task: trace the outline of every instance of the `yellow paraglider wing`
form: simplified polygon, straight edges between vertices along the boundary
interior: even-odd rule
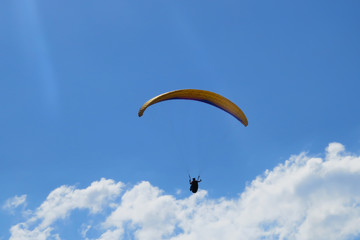
[[[139,117],[141,117],[146,109],[148,107],[159,102],[176,99],[183,99],[200,101],[206,103],[210,104],[223,110],[234,116],[237,119],[245,126],[248,126],[248,121],[245,115],[241,109],[235,104],[228,99],[216,93],[204,90],[190,89],[183,89],[181,90],[177,90],[165,93],[157,96],[147,101],[140,109],[138,113]]]

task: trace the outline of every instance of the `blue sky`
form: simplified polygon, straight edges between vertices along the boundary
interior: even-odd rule
[[[137,188],[160,192],[157,196],[167,196],[174,201],[190,201],[197,197],[206,204],[223,198],[238,201],[240,194],[247,195],[246,186],[261,192],[254,181],[260,175],[266,183],[266,170],[276,175],[277,169],[294,155],[307,160],[320,158],[325,162],[332,151],[338,154],[344,145],[347,151],[338,158],[354,157],[354,165],[346,165],[349,172],[345,176],[360,180],[360,171],[355,171],[360,153],[359,91],[360,87],[360,25],[358,1],[202,1],[66,1],[21,0],[0,2],[0,110],[0,180],[1,184],[0,239],[25,239],[10,232],[10,228],[35,216],[51,192],[65,185],[72,191],[90,188],[92,183],[104,184],[115,191],[103,198],[103,205],[114,204],[123,209],[127,191],[136,200]],[[151,106],[140,119],[136,113],[145,101],[161,93],[182,88],[193,88],[213,91],[223,95],[241,107],[250,122],[246,128],[230,115],[207,104],[188,101],[170,101]],[[53,239],[56,233],[62,239],[81,239],[79,231],[88,213],[93,206],[81,205],[66,209],[65,219],[50,224],[53,228],[45,239]],[[188,190],[187,173],[202,175],[200,196],[192,196]],[[108,226],[116,212],[106,208],[94,221],[99,223],[107,217]],[[352,192],[348,201],[359,203],[360,193]],[[82,235],[83,239],[101,239],[101,230],[92,236]],[[180,229],[196,239],[197,234],[179,225]],[[345,239],[360,233],[355,231],[337,237]],[[359,222],[360,214],[353,219],[350,223]],[[273,216],[273,221],[280,222],[278,216]],[[249,239],[259,238],[249,233]],[[284,232],[284,237],[295,236]],[[138,239],[147,239],[139,233]],[[119,233],[119,239],[127,238]]]

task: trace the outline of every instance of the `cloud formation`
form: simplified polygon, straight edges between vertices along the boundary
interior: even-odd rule
[[[20,196],[15,196],[7,200],[6,201],[4,205],[3,204],[3,209],[10,211],[11,211],[20,206],[26,204],[26,201],[27,195],[25,194]]]
[[[345,152],[344,146],[338,143],[331,143],[326,149],[325,158],[311,157],[304,153],[291,157],[286,161],[253,180],[239,197],[231,199],[222,198],[214,199],[210,198],[205,190],[201,190],[187,198],[179,199],[144,181],[122,192],[125,184],[104,179],[94,182],[87,189],[79,189],[69,186],[63,186],[52,191],[40,207],[34,211],[30,217],[23,222],[15,225],[11,229],[11,240],[34,239],[61,239],[60,234],[54,229],[59,220],[69,218],[72,211],[82,209],[90,212],[90,219],[85,220],[78,238],[103,240],[128,239],[171,239],[175,240],[208,239],[307,239],[352,239],[360,234],[360,157]]]
[[[52,191],[47,198],[30,216],[26,221],[13,226],[10,228],[11,235],[10,240],[30,240],[61,239],[59,234],[53,233],[53,225],[60,219],[64,219],[69,216],[71,212],[77,209],[87,209],[92,215],[100,212],[111,203],[114,198],[120,194],[123,184],[121,183],[116,183],[112,180],[101,179],[100,181],[95,181],[88,187],[84,189],[76,189],[72,186],[62,186]]]

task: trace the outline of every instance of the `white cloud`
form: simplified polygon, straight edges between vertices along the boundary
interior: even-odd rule
[[[57,220],[66,218],[74,209],[87,209],[94,214],[100,212],[116,198],[120,193],[123,183],[116,183],[112,180],[100,179],[102,180],[93,182],[90,186],[85,189],[76,189],[71,186],[62,186],[52,191],[44,202],[34,212],[27,221],[17,224],[10,229],[11,235],[11,240],[27,240],[56,239],[61,239],[57,234],[52,234],[53,227],[52,226]]]
[[[22,206],[26,205],[26,200],[27,196],[25,193],[24,195],[18,196],[14,196],[14,197],[7,200],[6,201],[4,205],[3,204],[3,209],[11,211],[18,207],[24,205]]]
[[[91,239],[106,240],[127,239],[131,238],[144,240],[149,239],[171,239],[175,240],[208,239],[296,239],[300,240],[323,239],[352,239],[360,236],[360,157],[345,152],[344,146],[338,143],[332,143],[327,147],[325,159],[310,157],[303,153],[299,155],[290,157],[287,161],[253,180],[239,197],[231,199],[210,199],[205,190],[201,190],[187,198],[179,199],[174,196],[168,195],[158,188],[145,181],[140,183],[123,193],[116,206],[101,224],[93,225],[84,222],[82,233],[83,240],[92,235]],[[12,239],[60,239],[59,235],[55,233],[56,220],[65,218],[75,209],[88,209],[95,219],[97,213],[103,213],[106,206],[114,206],[113,201],[116,196],[120,196],[120,190],[123,184],[108,180],[102,179],[86,189],[78,189],[63,186],[50,193],[47,199],[26,222],[17,224],[11,228]]]

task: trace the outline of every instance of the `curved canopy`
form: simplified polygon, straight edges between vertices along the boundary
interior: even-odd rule
[[[148,107],[159,102],[176,99],[194,100],[199,101],[210,104],[223,110],[234,116],[237,119],[245,126],[248,126],[248,121],[245,115],[241,109],[235,104],[226,98],[216,93],[204,90],[190,89],[183,89],[181,90],[177,90],[168,92],[157,96],[147,101],[140,109],[138,113],[139,117],[141,117],[146,109]]]

